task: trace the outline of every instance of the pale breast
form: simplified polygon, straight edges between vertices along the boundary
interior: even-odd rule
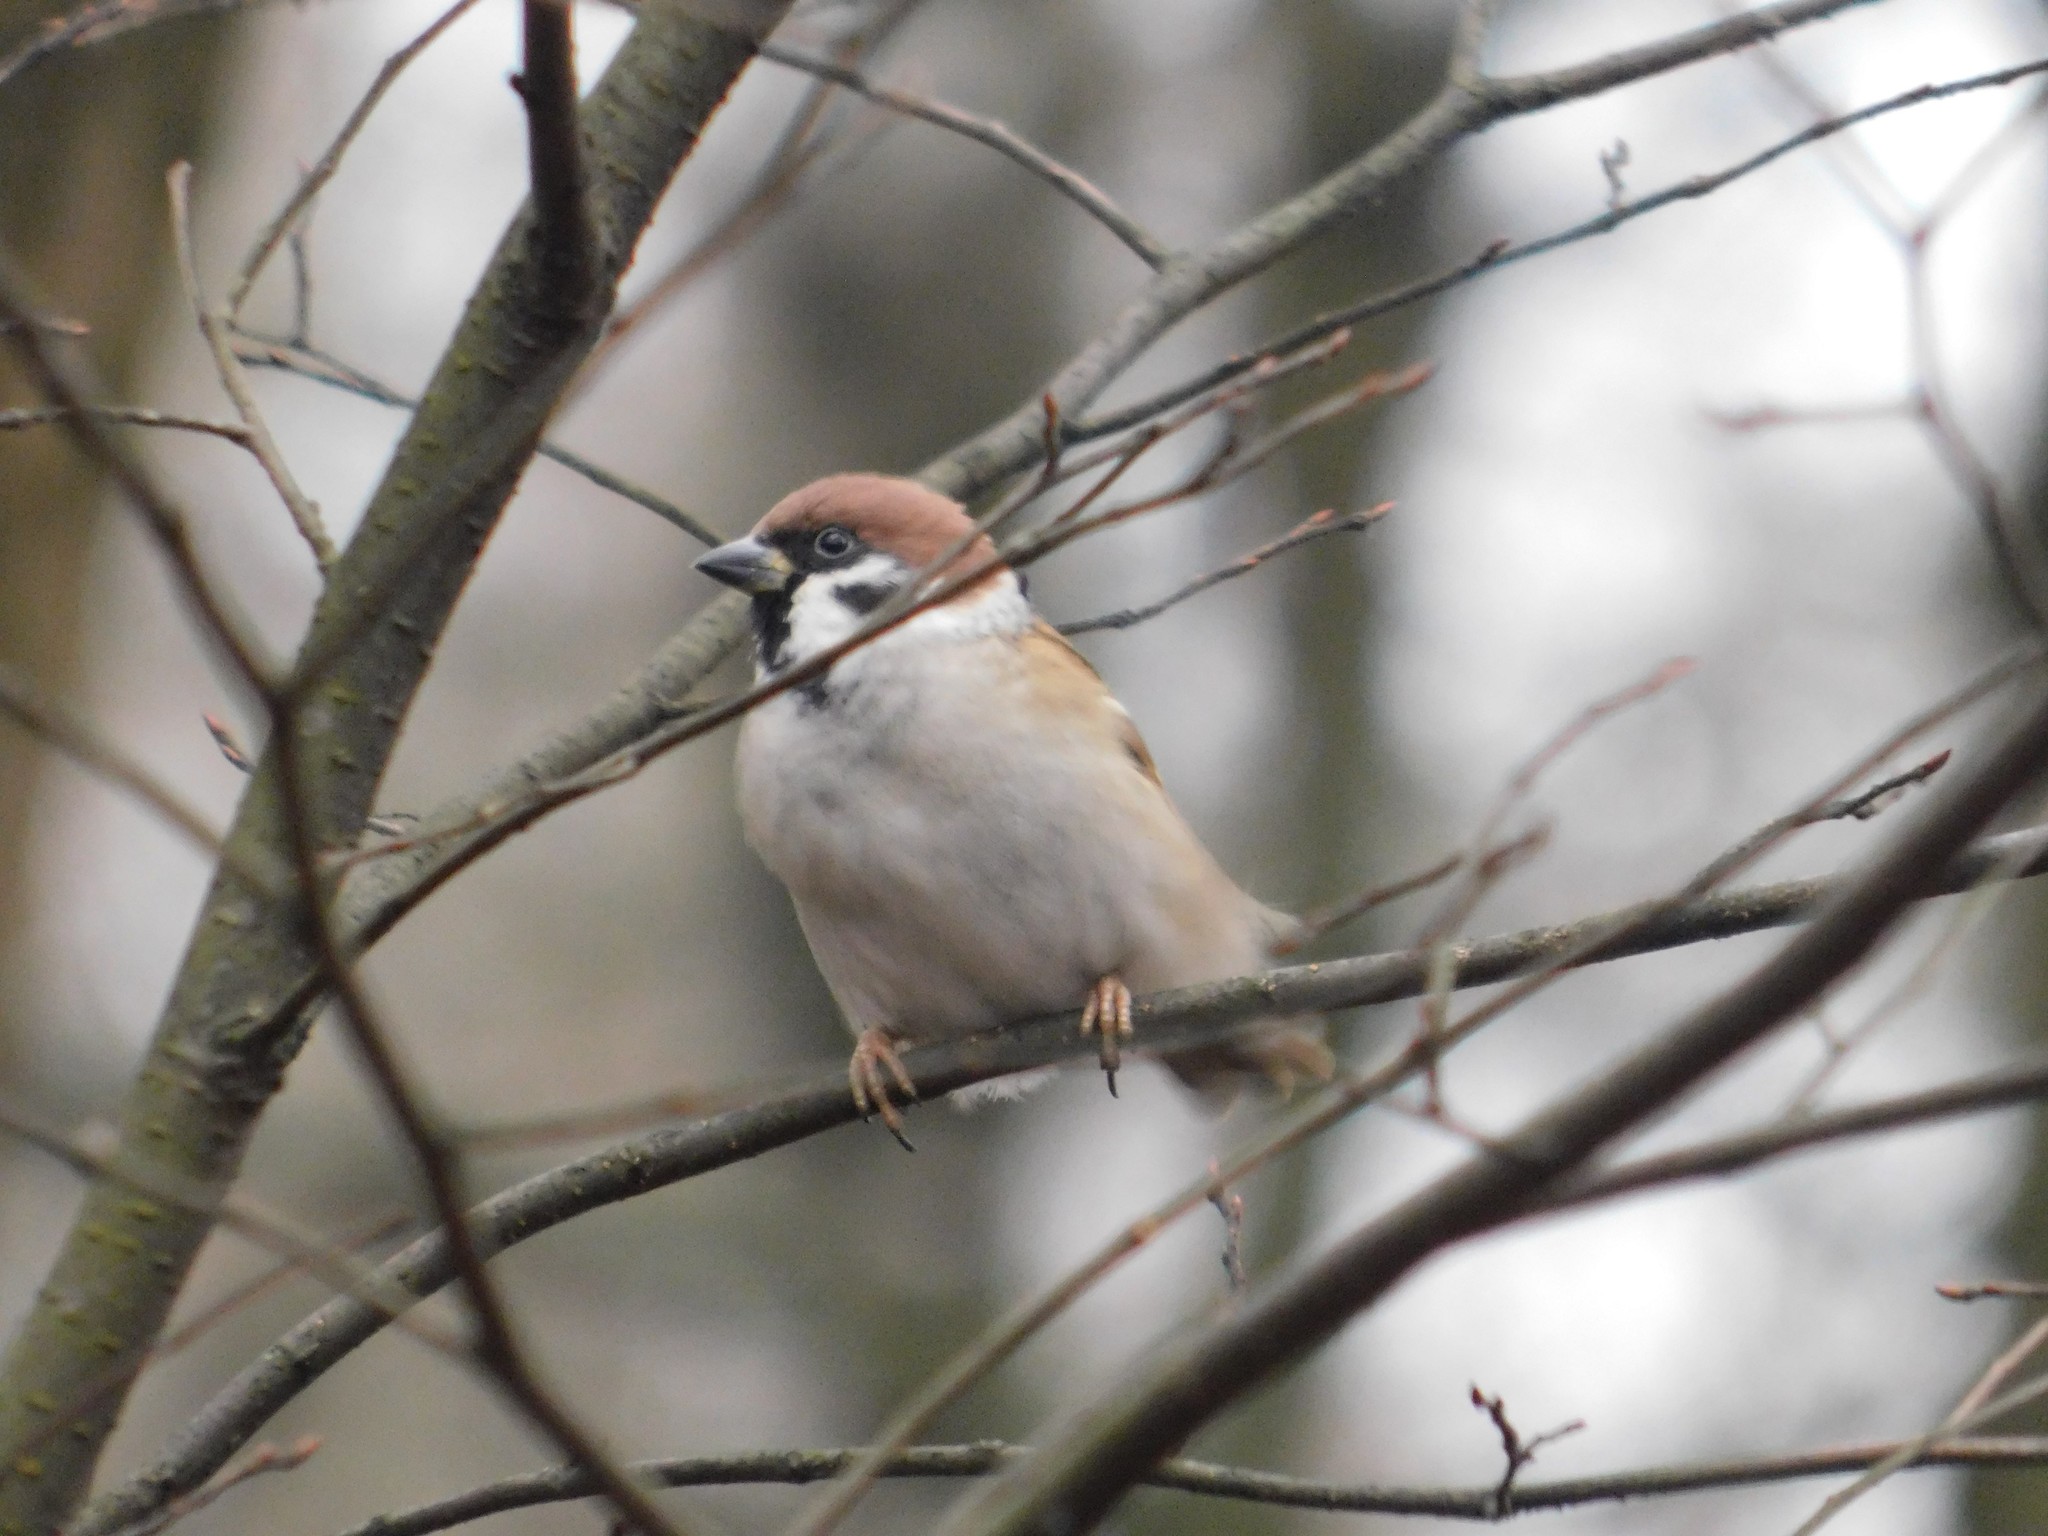
[[[1117,972],[1141,991],[1255,969],[1262,952],[1258,909],[1229,882],[1188,830],[1128,743],[1089,710],[1118,708],[1095,681],[1098,699],[1047,709],[1045,668],[1025,668],[1014,636],[949,644],[878,647],[837,667],[823,693],[786,695],[751,715],[742,729],[739,759],[742,816],[750,842],[789,888],[818,962],[852,1026],[918,1035],[960,1032],[1075,1005],[1096,977]]]

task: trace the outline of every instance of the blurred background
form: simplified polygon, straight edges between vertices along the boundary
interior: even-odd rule
[[[1304,908],[1428,863],[1465,839],[1510,769],[1581,706],[1679,655],[1698,670],[1585,741],[1545,778],[1520,824],[1552,822],[1550,847],[1486,901],[1476,932],[1573,917],[1661,891],[1810,790],[1992,654],[2015,630],[1959,486],[1917,427],[1896,415],[1732,432],[1727,412],[1894,401],[1916,381],[1906,264],[1878,214],[1910,224],[2037,97],[1992,91],[1895,116],[1844,143],[1365,327],[1339,370],[1432,360],[1422,393],[1326,431],[1228,492],[1070,549],[1033,573],[1040,607],[1062,620],[1150,599],[1327,506],[1400,505],[1372,534],[1323,541],[1138,628],[1085,643],[1146,732],[1171,790],[1231,870],[1269,901]],[[2048,1272],[2048,1141],[2013,1113],[1806,1157],[1726,1185],[1668,1193],[1473,1244],[1424,1269],[1318,1358],[1199,1437],[1191,1453],[1361,1482],[1491,1483],[1501,1451],[1467,1391],[1498,1392],[1525,1433],[1583,1418],[1530,1477],[1910,1434],[1937,1421],[2014,1321],[1936,1298],[1937,1281]],[[1249,1105],[1214,1123],[1145,1071],[1113,1102],[1090,1072],[976,1115],[920,1109],[914,1159],[873,1128],[849,1128],[559,1229],[501,1264],[530,1342],[567,1395],[630,1457],[855,1442],[999,1308],[1042,1286],[1271,1113]],[[840,104],[855,151],[614,351],[554,435],[735,534],[788,488],[843,467],[908,471],[1030,395],[1145,274],[1079,212],[985,148]],[[437,895],[367,967],[419,1078],[456,1123],[478,1126],[788,1075],[848,1048],[781,893],[740,843],[722,735],[546,822]],[[163,168],[194,158],[201,275],[214,293],[387,57],[433,19],[420,0],[352,0],[166,23],[53,61],[0,90],[0,232],[121,400],[226,415],[171,275]],[[1001,119],[1086,172],[1171,245],[1204,240],[1356,154],[1428,97],[1451,20],[1440,0],[923,0],[890,31],[874,73]],[[1117,396],[1141,393],[1328,306],[1600,210],[1604,152],[1632,193],[1725,165],[1813,119],[1793,82],[1746,54],[1509,125],[1465,146],[1386,204],[1169,335]],[[115,1105],[176,965],[207,869],[143,811],[12,734],[0,734],[0,1076],[10,1100],[76,1126]],[[429,805],[581,714],[709,596],[688,539],[638,507],[537,462],[484,561],[412,718],[384,803]],[[318,206],[308,238],[314,340],[401,391],[418,388],[526,181],[515,5],[484,0],[404,75]],[[200,723],[232,708],[142,538],[56,434],[0,438],[0,647],[224,820],[241,786]],[[544,1451],[466,1374],[394,1332],[349,1359],[270,1428],[324,1439],[304,1469],[239,1489],[186,1528],[313,1535],[543,1461]],[[1958,418],[2018,508],[2040,503],[2045,130],[2022,125],[1929,240],[1924,311]],[[1452,1058],[1444,1091],[1462,1122],[1500,1128],[1768,953],[1765,937],[1615,965],[1569,979]],[[1818,1088],[1820,1103],[1905,1091],[2009,1059],[2042,1033],[2041,908],[2021,893],[1993,910]],[[934,1438],[1013,1437],[1106,1382],[1167,1323],[1222,1295],[1221,1222],[1202,1211],[1148,1249],[951,1416]],[[251,1196],[339,1234],[420,1204],[365,1084],[324,1031],[296,1066],[248,1162]],[[1888,0],[1786,38],[1775,55],[1835,107],[2048,52],[2036,0]],[[1377,1111],[1242,1189],[1253,1269],[1347,1229],[1460,1154],[1440,1128]],[[158,435],[141,444],[200,521],[204,554],[285,650],[313,600],[311,563],[252,463],[222,443]],[[1828,1052],[1957,933],[1954,904],[1922,914],[1887,961],[1657,1129],[1659,1143],[1773,1116],[1800,1100]],[[643,283],[726,223],[809,86],[759,63],[712,126],[641,254]],[[304,379],[266,373],[261,398],[298,476],[345,536],[401,427],[397,411]],[[147,1376],[106,1463],[118,1475],[150,1456],[202,1397],[320,1296],[299,1281],[270,1292]],[[2030,1532],[2048,1527],[2048,1472],[1903,1475],[1839,1519],[1843,1533]],[[1712,19],[1703,0],[1519,0],[1488,56],[1503,71],[1555,66]],[[0,1142],[0,1328],[24,1312],[77,1194],[68,1174]],[[1568,1514],[1572,1531],[1790,1530],[1827,1491],[1812,1482]],[[1402,1526],[1139,1494],[1113,1520],[1128,1532]],[[697,1530],[772,1530],[801,1496],[769,1489],[670,1495]],[[916,1529],[956,1488],[898,1483],[870,1498],[860,1529]],[[1807,833],[1771,870],[1831,870],[1882,833],[1858,822]],[[188,1312],[269,1262],[223,1234],[193,1280]],[[873,20],[872,5],[802,6],[784,35],[816,49]],[[1366,1058],[1413,1026],[1404,1006],[1338,1021],[1345,1054]],[[1386,910],[1330,953],[1410,942],[1428,900]],[[479,1193],[563,1159],[558,1145],[478,1157]],[[593,6],[578,13],[588,80],[627,23]],[[599,1529],[592,1506],[509,1517],[506,1530]],[[280,262],[255,318],[285,329],[293,306]],[[14,0],[1,47],[57,8]]]

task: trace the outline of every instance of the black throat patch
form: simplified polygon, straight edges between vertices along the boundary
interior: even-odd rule
[[[794,587],[794,583],[791,588],[780,591],[756,594],[752,600],[751,616],[756,641],[757,659],[762,670],[768,673],[779,671],[786,663],[790,632],[790,618]]]

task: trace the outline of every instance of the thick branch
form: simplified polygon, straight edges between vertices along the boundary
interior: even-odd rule
[[[1646,1119],[1821,995],[1877,945],[1906,906],[1933,889],[1941,871],[1972,834],[2035,779],[2048,758],[2048,697],[2038,696],[1994,750],[1959,773],[1861,875],[1851,880],[1814,922],[1732,989],[1694,1011],[1625,1061],[1335,1246],[1327,1255],[1215,1322],[1183,1329],[1104,1397],[1062,1421],[1039,1454],[963,1501],[939,1527],[948,1536],[1091,1530],[1130,1487],[1204,1422],[1256,1385],[1314,1349],[1432,1254],[1513,1218],[1619,1134]]]
[[[588,302],[597,273],[595,237],[587,204],[574,60],[573,12],[567,0],[523,0],[524,69],[517,82],[528,120],[531,204],[539,234],[539,255],[562,313],[574,314]]]
[[[1783,0],[1706,27],[1559,71],[1495,81],[1458,73],[1408,122],[1364,154],[1308,189],[1198,250],[1174,258],[1090,343],[1011,415],[923,468],[921,479],[963,500],[972,498],[1040,457],[1046,397],[1050,396],[1062,419],[1074,419],[1167,330],[1193,312],[1381,198],[1391,186],[1455,143],[1505,119],[1654,76],[1826,17],[1868,0]]]
[[[1361,323],[1432,298],[1500,268],[1602,235],[1645,215],[1680,203],[1701,200],[1797,151],[1878,118],[1959,95],[2004,87],[2048,71],[2048,59],[2035,59],[2008,68],[1913,88],[1858,109],[1818,121],[1721,170],[1693,175],[1646,194],[1626,199],[1579,223],[1521,243],[1495,242],[1477,255],[1450,268],[1319,315],[1255,349],[1227,359],[1164,390],[1116,410],[1065,422],[1064,433],[1070,443],[1121,433],[1250,371],[1262,357],[1288,354]],[[1912,407],[1903,401],[1857,410],[1863,414],[1898,415]],[[1737,428],[1772,424],[1773,417],[1732,417],[1726,423]]]
[[[594,341],[608,300],[565,317],[537,251],[533,213],[523,210],[503,239],[350,546],[337,563],[303,646],[292,686],[294,750],[304,766],[305,811],[319,847],[354,844],[404,717],[453,606],[559,394]],[[149,1055],[120,1115],[128,1154],[202,1187],[227,1187],[257,1119],[304,1036],[303,1014],[264,1030],[276,998],[318,967],[301,903],[249,888],[233,871],[280,855],[289,845],[274,759],[253,777]],[[0,1369],[0,1444],[35,1426],[39,1403],[71,1401],[78,1386],[146,1353],[210,1224],[192,1212],[140,1212],[122,1187],[103,1181],[93,1187],[38,1302]],[[584,122],[594,147],[589,197],[603,294],[609,296],[659,195],[754,48],[754,39],[692,19],[671,3],[648,4],[590,100]],[[33,1471],[0,1466],[0,1528],[44,1532],[64,1522],[84,1489],[114,1416],[95,1412],[52,1441]],[[125,1524],[119,1504],[104,1513]]]
[[[477,1252],[487,1258],[582,1214],[741,1161],[855,1120],[842,1066],[834,1066],[793,1087],[741,1107],[657,1129],[517,1184],[475,1207],[470,1226]],[[101,1536],[205,1481],[254,1435],[272,1415],[384,1325],[382,1316],[344,1296],[329,1302],[282,1337],[198,1411],[156,1465],[102,1507],[128,1511],[122,1520],[87,1518],[74,1536]],[[1144,999],[1135,1010],[1139,1037],[1161,1051],[1216,1041],[1249,1019],[1380,1003],[1418,996],[1428,983],[1430,953],[1415,950],[1304,966]],[[1844,890],[1845,880],[1790,881],[1709,898],[1669,912],[1591,958],[1604,960],[1801,922]],[[973,1038],[905,1051],[904,1058],[926,1098],[999,1075],[1093,1054],[1069,1014]],[[1458,985],[1475,987],[1544,968],[1627,916],[1619,912],[1477,942],[1458,970]],[[2020,878],[2048,872],[2048,828],[1985,839],[1939,869],[1926,894],[1962,892],[1989,878]],[[391,1258],[381,1272],[386,1282],[423,1297],[451,1283],[456,1274],[444,1235],[433,1232]]]

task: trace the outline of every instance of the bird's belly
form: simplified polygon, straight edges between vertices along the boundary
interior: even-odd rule
[[[1087,814],[1088,777],[1060,754],[1008,732],[948,732],[928,718],[907,730],[877,730],[871,717],[854,730],[793,706],[751,724],[742,748],[742,806],[749,839],[790,890],[818,963],[851,1025],[915,1037],[972,1031],[1038,1013],[1077,1006],[1092,980],[1125,966],[1139,922],[1130,907],[1150,886],[1137,867],[1139,852],[1099,833],[1121,821]]]

